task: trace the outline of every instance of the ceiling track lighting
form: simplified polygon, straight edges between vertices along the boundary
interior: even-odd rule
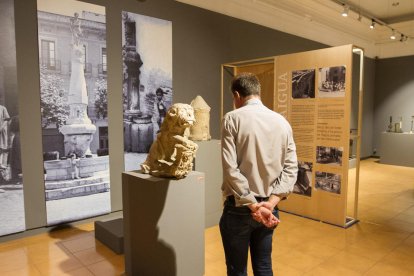
[[[401,35],[399,41],[404,42],[408,40],[413,37],[411,37],[407,36],[400,32],[396,30],[385,22],[369,13],[368,11],[363,10],[359,7],[354,6],[347,1],[343,0],[329,0],[332,2],[339,5],[343,8],[343,11],[341,12],[341,16],[345,17],[349,17],[349,12],[352,11],[359,15],[358,16],[357,20],[363,23],[362,18],[363,17],[368,19],[371,20],[371,24],[369,26],[370,29],[375,29],[377,25],[387,28],[392,31],[392,35],[391,33],[390,38],[392,40],[396,40],[396,35],[399,34]]]
[[[402,33],[399,41],[402,42],[406,42],[407,41],[409,37],[403,34]]]
[[[349,6],[345,4],[343,6],[343,10],[341,14],[343,17],[347,17],[349,12]]]
[[[395,40],[396,38],[395,30],[393,29],[392,28],[392,33],[390,37],[391,40]]]
[[[370,29],[375,29],[375,23],[376,23],[374,19],[371,19],[371,22]]]

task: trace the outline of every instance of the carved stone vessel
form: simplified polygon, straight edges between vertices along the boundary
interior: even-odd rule
[[[190,135],[189,139],[196,141],[206,141],[211,139],[210,130],[210,111],[211,109],[201,96],[198,95],[191,103],[192,108],[193,107],[196,120],[194,124],[190,129]]]
[[[141,164],[142,171],[149,174],[160,177],[170,177],[180,179],[185,177],[192,170],[193,162],[198,145],[192,141],[188,139],[189,131],[189,127],[193,125],[195,121],[194,112],[193,108],[189,104],[176,103],[170,107],[155,140],[151,147],[148,155],[146,161]]]

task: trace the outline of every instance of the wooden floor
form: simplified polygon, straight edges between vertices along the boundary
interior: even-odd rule
[[[281,223],[274,235],[273,265],[276,275],[376,275],[414,275],[414,168],[392,166],[380,164],[373,158],[361,162],[359,214],[360,222],[352,227],[345,229],[285,213],[281,214]],[[123,255],[117,255],[94,239],[93,222],[79,226],[0,243],[0,275],[74,275],[78,276],[87,275],[122,275],[124,270]],[[215,276],[226,275],[223,251],[219,232],[217,226],[205,230],[205,275]],[[249,266],[249,276],[253,274]]]

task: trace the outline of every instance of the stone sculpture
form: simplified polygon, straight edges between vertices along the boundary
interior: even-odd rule
[[[192,127],[191,125],[190,132],[190,139],[196,141],[203,141],[210,140],[211,138],[209,130],[210,112],[211,109],[201,96],[197,96],[191,103],[192,108],[193,106],[196,121]]]
[[[198,145],[192,141],[188,139],[189,131],[189,127],[193,125],[195,121],[194,112],[193,108],[189,104],[176,103],[171,106],[166,115],[156,139],[153,144],[152,144],[148,155],[146,161],[141,164],[142,171],[155,176],[164,177],[171,177],[179,179],[184,178],[192,170],[193,162]]]

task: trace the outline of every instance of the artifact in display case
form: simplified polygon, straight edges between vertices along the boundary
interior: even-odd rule
[[[393,132],[394,126],[392,122],[392,116],[390,116],[389,124],[387,128],[387,132]]]
[[[190,104],[194,108],[195,122],[190,128],[190,134],[189,139],[196,141],[206,141],[211,139],[209,123],[210,121],[210,111],[211,109],[202,97],[198,95]]]
[[[395,132],[397,133],[401,133],[403,132],[402,127],[402,117],[400,117],[400,121],[396,123],[395,124]]]
[[[199,145],[188,139],[189,133],[189,128],[195,123],[194,111],[190,104],[176,103],[171,106],[168,111],[155,140],[151,147],[148,155],[146,161],[141,164],[142,171],[145,173],[160,177],[170,177],[180,179],[185,177],[192,170],[194,158]]]

